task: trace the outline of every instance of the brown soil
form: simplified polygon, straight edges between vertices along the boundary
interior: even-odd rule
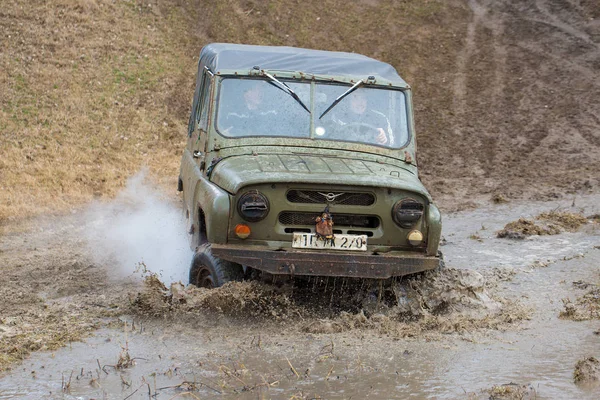
[[[0,260],[4,281],[0,290],[0,355],[0,371],[7,369],[34,351],[55,349],[84,338],[98,328],[120,323],[117,317],[126,314],[161,320],[173,320],[182,315],[208,323],[225,317],[236,323],[273,327],[274,332],[284,327],[296,332],[321,333],[346,332],[360,334],[366,330],[398,338],[423,336],[434,340],[442,334],[472,335],[477,332],[507,328],[528,317],[529,311],[513,301],[497,298],[494,294],[499,274],[491,273],[485,277],[475,271],[448,269],[438,273],[432,272],[380,285],[380,281],[332,279],[299,280],[270,284],[259,281],[233,282],[214,290],[172,284],[168,289],[155,274],[147,273],[143,286],[132,276],[124,278],[117,271],[118,267],[110,263],[96,264],[88,253],[85,232],[95,226],[88,213],[77,213],[66,217],[41,219],[33,232],[5,234],[0,242]]]
[[[240,282],[230,282],[217,289],[208,289],[191,286],[185,287],[179,283],[174,283],[168,290],[156,275],[152,274],[144,279],[144,286],[131,300],[131,312],[139,314],[153,316],[164,316],[169,314],[186,313],[196,314],[206,312],[254,320],[268,319],[273,320],[279,320],[289,318],[299,314],[299,307],[284,293],[279,288],[256,281]]]
[[[0,355],[0,371],[27,357],[32,351],[57,349],[71,342],[80,340],[100,327],[120,322],[115,318],[125,313],[160,319],[170,319],[185,313],[188,317],[211,320],[213,315],[230,318],[245,324],[286,324],[291,321],[297,331],[320,333],[370,330],[395,337],[413,337],[419,335],[434,339],[442,333],[472,334],[478,330],[505,328],[527,317],[529,313],[517,303],[494,297],[495,278],[493,274],[486,278],[474,271],[447,269],[438,274],[432,272],[396,282],[380,287],[378,281],[315,280],[273,285],[258,281],[233,282],[214,290],[201,289],[174,284],[167,289],[154,273],[148,275],[141,286],[130,278],[120,278],[113,273],[114,266],[94,264],[86,253],[83,233],[90,228],[84,214],[75,214],[69,217],[51,218],[45,223],[40,223],[36,232],[5,235],[0,243],[0,259],[4,280],[0,290]]]

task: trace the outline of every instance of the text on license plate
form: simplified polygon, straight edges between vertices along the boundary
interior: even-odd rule
[[[367,251],[367,235],[358,235],[336,234],[334,238],[326,240],[320,239],[313,233],[294,233],[292,245],[293,248],[302,248],[319,249],[338,250]]]

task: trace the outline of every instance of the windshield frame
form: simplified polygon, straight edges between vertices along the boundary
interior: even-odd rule
[[[370,89],[401,91],[404,97],[404,108],[406,123],[406,141],[390,146],[369,142],[322,138],[315,135],[315,122],[319,117],[316,112],[315,87],[319,85],[335,84],[349,88],[358,83],[359,79],[355,80],[348,77],[317,77],[291,71],[275,72],[268,71],[278,79],[290,83],[304,83],[310,85],[310,97],[308,105],[310,112],[310,130],[309,135],[303,136],[261,135],[245,135],[234,137],[225,134],[219,130],[218,122],[223,82],[228,79],[257,79],[269,82],[268,78],[256,71],[252,71],[246,75],[237,73],[231,74],[217,73],[218,79],[214,86],[215,93],[213,93],[214,105],[211,124],[223,143],[219,148],[244,146],[245,144],[238,145],[229,143],[251,138],[253,143],[264,145],[277,145],[288,144],[292,146],[334,148],[352,148],[368,146],[388,152],[397,152],[404,149],[414,143],[414,123],[411,104],[412,97],[410,87],[403,87],[395,86],[386,81],[380,82],[371,81],[363,83],[360,87]],[[302,108],[299,103],[298,107]],[[256,140],[260,139],[261,143]]]

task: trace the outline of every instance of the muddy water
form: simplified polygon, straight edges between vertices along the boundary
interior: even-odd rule
[[[447,244],[442,247],[449,266],[476,270],[487,276],[501,279],[496,295],[515,300],[532,309],[531,320],[517,323],[506,331],[475,332],[458,335],[440,335],[433,340],[392,338],[370,331],[352,331],[334,334],[304,334],[293,322],[264,323],[203,316],[164,321],[123,318],[121,326],[99,332],[85,343],[75,343],[54,353],[36,353],[10,374],[0,378],[0,399],[27,398],[66,398],[147,399],[149,395],[159,399],[236,397],[241,399],[306,397],[339,398],[468,398],[488,398],[482,391],[494,385],[509,383],[531,384],[539,398],[598,398],[600,388],[575,386],[572,379],[574,364],[581,358],[600,355],[600,336],[592,333],[600,328],[600,321],[574,322],[557,318],[564,298],[574,298],[584,292],[572,286],[574,281],[599,282],[600,260],[600,228],[585,227],[581,232],[539,237],[518,241],[495,238],[494,233],[510,221],[560,207],[573,211],[569,202],[498,206],[451,215],[445,218],[444,233]],[[577,199],[575,211],[583,210],[585,215],[599,213],[600,195]],[[122,369],[115,369],[124,346],[134,363]],[[544,268],[535,262],[549,263]]]

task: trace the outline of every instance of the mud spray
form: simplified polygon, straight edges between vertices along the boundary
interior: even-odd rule
[[[192,255],[185,232],[185,221],[178,202],[170,201],[161,196],[159,191],[146,181],[147,170],[143,170],[128,180],[126,186],[111,203],[95,202],[86,213],[90,226],[86,233],[90,252],[95,262],[110,269],[109,273],[118,277],[125,277],[145,270],[157,274],[166,285],[175,282],[188,283],[188,270]]]

